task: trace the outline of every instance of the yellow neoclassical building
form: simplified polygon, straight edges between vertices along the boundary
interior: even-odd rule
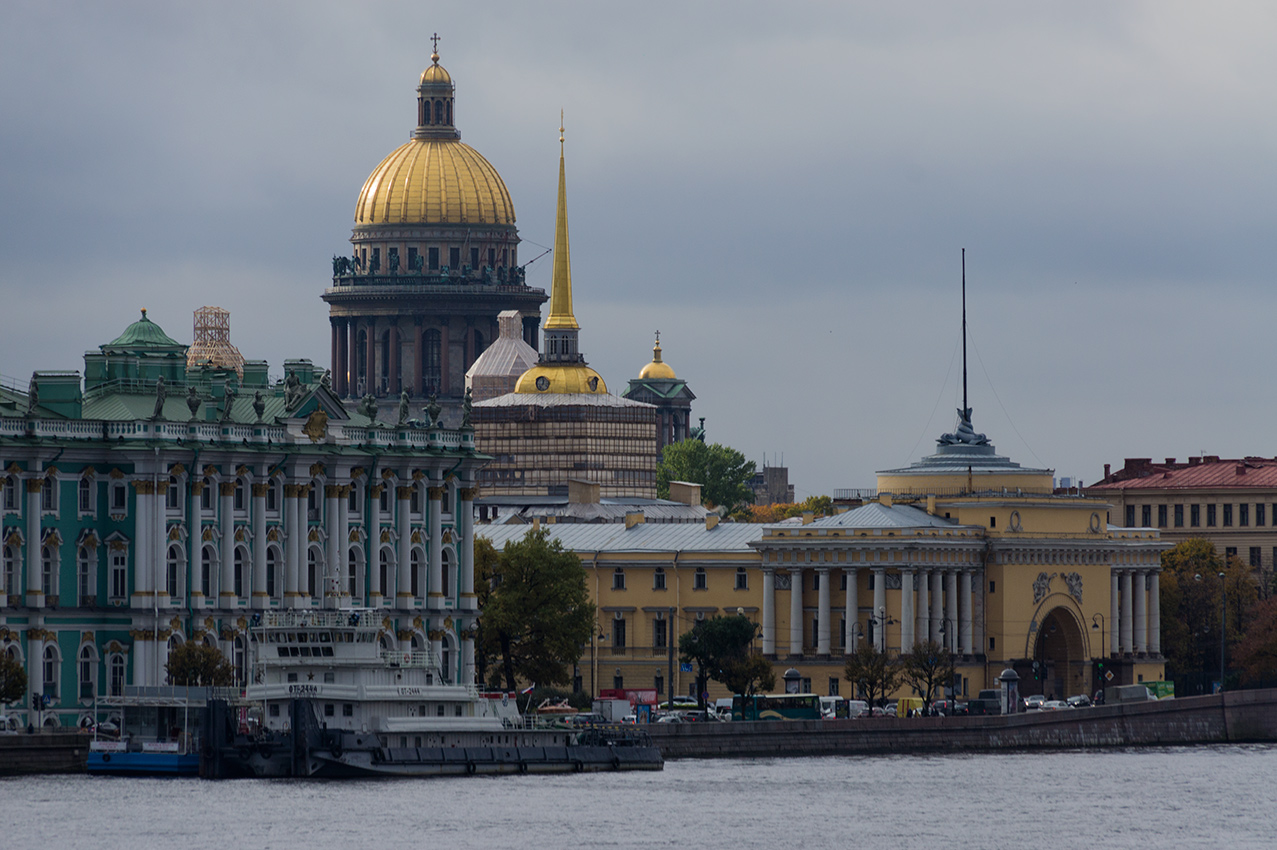
[[[580,666],[583,687],[642,687],[688,694],[693,674],[676,669],[672,683],[668,679],[668,645],[702,617],[744,615],[759,624],[758,650],[774,660],[777,674],[796,667],[811,692],[851,695],[842,673],[848,648],[869,640],[893,654],[931,638],[957,654],[961,693],[973,696],[1011,666],[1021,675],[1021,692],[1065,697],[1098,689],[1096,661],[1104,659],[1108,685],[1162,679],[1158,594],[1161,551],[1168,547],[1156,529],[1115,527],[1106,523],[1107,503],[1098,499],[1053,493],[1052,470],[1025,468],[998,453],[984,436],[973,432],[968,411],[960,412],[958,431],[940,438],[935,452],[908,467],[879,472],[876,498],[857,508],[820,519],[803,518],[773,525],[722,523],[650,525],[635,513],[625,523],[547,526],[553,537],[581,556],[599,612],[599,629]],[[475,532],[499,546],[526,533],[527,526],[479,526]],[[710,697],[725,696],[720,685],[711,684]]]

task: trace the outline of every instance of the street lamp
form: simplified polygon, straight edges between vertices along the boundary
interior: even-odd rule
[[[1096,669],[1099,674],[1100,681],[1094,683],[1098,694],[1099,689],[1103,687],[1102,673],[1107,655],[1105,651],[1105,644],[1106,632],[1105,619],[1102,613],[1098,612],[1092,616],[1092,629],[1100,631],[1102,648],[1099,662]]]
[[[880,606],[877,615],[870,614],[868,618],[870,622],[876,624],[877,633],[876,636],[880,652],[886,653],[886,626],[898,623],[895,619],[890,617],[886,613],[885,608]]]
[[[1221,594],[1220,674],[1219,690],[1222,694],[1224,688],[1226,640],[1226,593],[1225,572],[1221,571],[1216,574],[1220,580]],[[1195,574],[1194,580],[1200,583],[1203,577],[1199,574]]]

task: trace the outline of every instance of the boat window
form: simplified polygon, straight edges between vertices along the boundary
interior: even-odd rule
[[[320,632],[318,635],[319,642],[324,643],[330,643],[332,638],[330,632]]]
[[[334,653],[333,648],[329,646],[321,647],[323,657],[333,657]]]
[[[304,632],[297,634],[297,643],[304,643],[308,642],[308,634]]]
[[[328,671],[323,674],[323,679],[324,683],[330,684],[335,683],[335,673],[332,671]]]
[[[287,673],[287,681],[290,683],[294,683],[298,681],[298,673]]]
[[[280,712],[279,710],[279,706],[276,702],[269,705],[269,717],[279,717]]]

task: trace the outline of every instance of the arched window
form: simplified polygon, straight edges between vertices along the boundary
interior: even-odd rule
[[[452,656],[451,641],[449,637],[445,636],[441,645],[441,672],[444,682],[449,683],[452,681],[451,668],[451,660]]]
[[[247,510],[245,481],[241,478],[236,480],[233,495],[233,509],[238,512]]]
[[[42,496],[42,511],[49,512],[56,512],[58,503],[58,479],[53,475],[48,475],[44,480],[41,492]]]
[[[20,565],[17,547],[10,545],[5,545],[3,551],[3,585],[6,592],[10,597],[20,596],[21,592],[19,587]],[[15,604],[12,600],[9,604]]]
[[[422,336],[421,355],[421,368],[422,384],[421,391],[425,394],[438,394],[441,390],[442,362],[441,334],[439,330],[431,328],[426,330]]]
[[[112,600],[122,601],[128,596],[128,583],[127,552],[123,550],[113,549],[110,554],[110,593]]]
[[[271,478],[268,484],[265,498],[266,506],[266,510],[273,513],[279,511],[279,483],[277,478]]]
[[[213,547],[209,545],[205,545],[201,551],[200,583],[201,593],[206,597],[212,596],[212,577],[214,569],[215,557]]]
[[[58,702],[60,671],[60,659],[56,646],[51,645],[45,647],[43,654],[43,694],[49,697],[52,702]]]
[[[390,558],[390,549],[382,548],[379,553],[379,586],[383,596],[391,596],[391,591],[389,580],[391,571]]]
[[[119,654],[111,654],[108,660],[108,693],[112,696],[122,696],[126,680],[126,665],[124,657]]]
[[[96,695],[97,669],[97,654],[91,645],[85,644],[80,651],[78,661],[78,667],[79,699],[84,700],[90,700]]]
[[[318,596],[319,554],[317,548],[313,547],[309,547],[307,553],[307,574],[306,595],[313,597]]]
[[[275,547],[271,546],[266,549],[266,592],[268,596],[273,597],[277,596],[277,590],[278,554]]]
[[[452,101],[450,99],[445,102],[445,123],[450,125],[453,123],[452,114]]]
[[[348,592],[351,597],[354,598],[359,596],[359,579],[361,571],[361,562],[359,550],[355,548],[351,548],[348,552]]]
[[[182,551],[180,546],[174,544],[169,547],[166,562],[166,591],[172,600],[178,600],[181,596]]]
[[[96,565],[94,556],[96,551],[85,545],[78,548],[77,559],[77,575],[78,605],[83,606],[91,606],[96,603],[95,592]]]
[[[78,509],[80,513],[91,513],[93,508],[92,501],[92,486],[91,479],[85,477],[80,479],[78,486]]]
[[[421,597],[421,555],[420,550],[413,548],[410,553],[411,581],[411,585],[410,592],[413,597]]]
[[[46,545],[41,548],[42,578],[42,592],[47,596],[57,595],[57,580],[58,576],[57,551],[57,546]]]
[[[450,595],[451,581],[451,571],[452,569],[450,552],[446,549],[442,551],[441,562],[441,584],[440,591],[445,598]]]
[[[434,103],[434,124],[440,124],[444,123],[444,113],[442,101],[436,100]]]
[[[233,555],[233,592],[236,597],[244,597],[244,576],[245,552],[242,547],[235,547]]]

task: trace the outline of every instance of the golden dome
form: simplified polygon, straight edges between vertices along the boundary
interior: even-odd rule
[[[355,218],[356,225],[472,223],[499,225],[514,225],[515,211],[507,188],[494,167],[480,154],[468,145],[453,139],[414,139],[399,147],[379,164],[364,184],[357,202]],[[441,67],[432,65],[426,73],[435,68],[447,75]]]
[[[438,64],[439,58],[438,54],[434,53],[431,57],[432,61],[432,65],[428,66],[422,73],[420,79],[420,84],[424,85],[432,83],[443,83],[450,84],[452,80],[448,72],[443,67]]]
[[[514,393],[539,394],[607,394],[607,388],[601,376],[593,369],[583,364],[538,364],[521,375],[515,387]]]
[[[672,380],[677,379],[674,370],[666,363],[662,361],[662,353],[659,341],[659,332],[653,350],[653,360],[642,369],[639,375],[639,379],[663,379]]]

